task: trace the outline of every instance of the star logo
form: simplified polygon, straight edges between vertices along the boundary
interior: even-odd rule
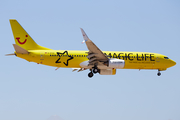
[[[74,57],[68,55],[68,51],[64,51],[63,53],[59,52],[57,52],[57,56],[59,56],[58,60],[54,63],[61,63],[61,56],[66,55],[69,57],[66,61],[67,62],[63,62],[64,64],[64,65],[68,66],[70,59],[71,61]]]

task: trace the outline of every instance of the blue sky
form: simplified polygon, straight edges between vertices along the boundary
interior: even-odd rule
[[[70,0],[65,1],[57,0],[46,1],[38,0],[25,1],[25,0],[8,0],[0,2],[0,35],[1,39],[0,52],[1,65],[0,74],[0,120],[46,120],[53,115],[57,115],[64,120],[108,120],[112,119],[117,120],[121,119],[126,120],[180,120],[180,87],[179,66],[180,58],[179,54],[180,48],[180,13],[180,1],[176,0],[130,0],[126,1],[122,0],[90,0],[92,1],[78,0],[74,1]],[[124,51],[139,51],[160,53],[165,55],[177,62],[177,65],[162,72],[162,76],[158,77],[156,70],[117,70],[116,76],[108,76],[96,75],[91,79],[87,78],[88,71],[84,71],[78,73],[66,68],[62,68],[55,71],[55,68],[28,62],[22,59],[13,56],[7,57],[3,55],[14,52],[13,45],[14,41],[9,21],[9,19],[16,19],[26,30],[37,43],[48,48],[66,50],[87,50],[86,44],[81,44],[83,39],[79,28],[82,27],[90,38],[101,50]]]

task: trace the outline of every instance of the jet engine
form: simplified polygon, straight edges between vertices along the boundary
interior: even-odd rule
[[[124,68],[125,62],[124,60],[120,59],[109,59],[109,62],[108,67],[117,69],[121,69]]]

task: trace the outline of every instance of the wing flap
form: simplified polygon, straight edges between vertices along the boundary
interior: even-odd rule
[[[72,72],[77,71],[78,72],[86,70],[86,68],[71,68],[73,69]]]

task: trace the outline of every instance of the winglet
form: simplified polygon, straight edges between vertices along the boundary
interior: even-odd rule
[[[89,40],[89,39],[85,32],[82,28],[80,28],[83,36],[84,41],[83,42],[83,43]]]

